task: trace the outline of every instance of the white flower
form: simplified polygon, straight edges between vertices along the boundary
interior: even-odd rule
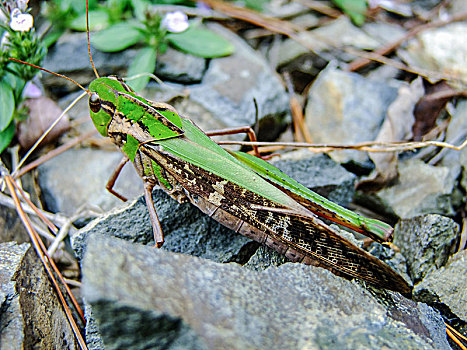
[[[174,11],[176,12],[171,12],[166,14],[162,21],[162,27],[165,27],[168,31],[176,33],[182,32],[188,29],[189,25],[188,18],[186,14],[180,11]]]
[[[9,24],[11,29],[15,31],[22,31],[20,32],[28,31],[32,28],[33,24],[33,16],[27,13],[21,13],[21,11],[17,8],[16,8],[12,10],[11,15],[11,20]]]

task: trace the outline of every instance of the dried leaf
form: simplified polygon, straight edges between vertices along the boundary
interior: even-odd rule
[[[28,99],[23,103],[29,109],[29,118],[22,122],[18,123],[17,132],[18,141],[23,149],[29,149],[56,119],[62,112],[61,108],[52,100],[50,98],[42,97],[32,99]],[[64,117],[51,131],[42,142],[42,144],[50,143],[70,128],[70,124],[68,118]]]
[[[459,94],[456,90],[449,86],[446,81],[441,81],[426,88],[426,93],[417,103],[414,110],[415,122],[413,126],[413,137],[415,141],[419,141],[423,139],[423,136],[436,126],[436,121],[441,112],[445,107],[448,101]]]
[[[402,86],[398,92],[398,96],[389,107],[386,118],[375,141],[380,142],[387,142],[404,141],[410,139],[412,134],[411,130],[414,120],[413,112],[415,104],[424,95],[423,80],[419,77],[408,86]],[[374,172],[367,178],[359,182],[357,189],[365,191],[375,191],[397,178],[398,174],[397,165],[397,152],[389,153],[372,153],[369,155],[375,166]]]

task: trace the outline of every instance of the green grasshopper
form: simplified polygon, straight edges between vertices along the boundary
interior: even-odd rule
[[[120,79],[116,77],[99,77],[90,56],[91,63],[97,78],[85,89],[74,82],[88,93],[91,119],[100,134],[111,139],[124,154],[124,158],[105,187],[120,199],[126,199],[111,189],[125,163],[131,161],[144,183],[144,194],[153,227],[156,246],[161,247],[164,241],[163,235],[152,197],[152,189],[157,185],[178,202],[189,201],[205,213],[225,226],[243,235],[274,249],[292,261],[323,267],[338,275],[351,279],[360,278],[375,286],[409,294],[411,289],[405,280],[384,263],[340,236],[337,231],[320,220],[317,216],[325,218],[364,234],[379,242],[390,240],[392,227],[377,220],[362,217],[314,193],[259,157],[241,152],[228,152],[217,144],[189,119],[182,116],[170,105],[150,101],[139,95]]]

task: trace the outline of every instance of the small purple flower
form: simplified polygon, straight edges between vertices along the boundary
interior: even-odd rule
[[[28,81],[25,86],[22,94],[23,98],[37,98],[43,95],[41,91],[35,84],[30,81]]]
[[[180,11],[174,11],[176,12],[171,12],[166,14],[162,21],[161,25],[167,29],[169,31],[175,33],[179,33],[185,31],[189,26],[188,18],[186,14]]]

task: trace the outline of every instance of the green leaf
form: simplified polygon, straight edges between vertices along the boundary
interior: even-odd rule
[[[129,47],[135,44],[139,41],[143,39],[143,35],[136,27],[134,23],[128,22],[121,22],[114,25],[95,34],[92,38],[92,45],[97,49],[104,52],[115,52],[120,51]]]
[[[192,55],[207,58],[212,58],[226,56],[232,54],[234,51],[234,46],[229,41],[217,34],[205,28],[195,27],[190,26],[190,28],[184,32],[180,33],[170,33],[166,37],[170,44],[179,49]]]
[[[3,79],[0,83],[0,131],[3,132],[10,124],[13,118],[13,114],[15,106],[15,102],[12,89],[10,85]]]
[[[76,13],[81,14],[86,12],[86,1],[85,1],[66,0],[68,1],[64,1],[64,3],[69,3],[68,7],[71,7]],[[97,0],[89,0],[88,5],[88,6],[90,10],[94,9],[97,5]]]
[[[54,30],[52,28],[52,30],[48,32],[44,38],[42,40],[43,45],[47,48],[48,48],[56,42],[64,32],[66,30],[62,29]]]
[[[103,10],[95,10],[93,11],[89,11],[89,22],[90,30],[101,30],[109,26],[109,16],[107,12]],[[70,28],[79,31],[87,31],[86,24],[86,13],[83,13],[72,21],[70,24]]]
[[[133,12],[135,16],[139,21],[143,21],[147,18],[145,18],[145,13],[147,10],[151,5],[148,1],[144,0],[131,0],[131,1],[133,8]]]
[[[156,64],[156,56],[157,54],[155,49],[151,47],[146,47],[139,51],[138,54],[129,67],[127,75],[129,77],[144,73],[148,73],[152,74],[154,72]],[[145,88],[149,80],[149,76],[146,75],[139,78],[132,80],[128,81],[129,85],[136,91],[140,91]]]
[[[335,5],[342,9],[343,12],[347,14],[356,25],[361,26],[365,21],[365,14],[367,10],[367,0],[332,0]]]
[[[7,128],[1,132],[0,133],[0,154],[8,147],[12,140],[15,133],[15,123],[11,122]]]

